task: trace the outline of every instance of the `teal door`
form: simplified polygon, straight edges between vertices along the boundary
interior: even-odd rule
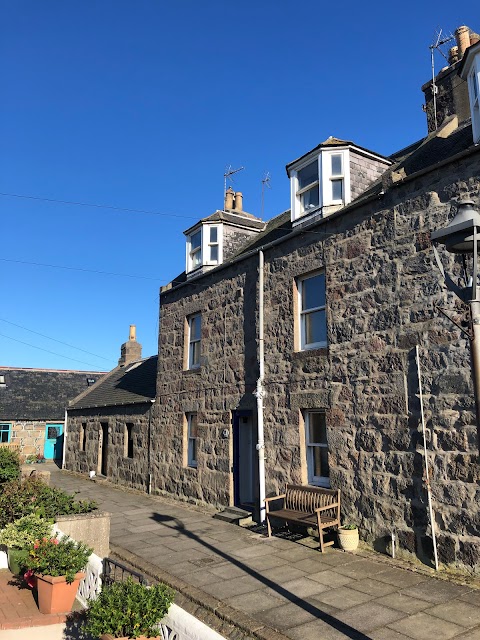
[[[46,426],[45,436],[44,453],[45,459],[53,460],[58,460],[62,459],[63,447],[63,423],[47,423]]]

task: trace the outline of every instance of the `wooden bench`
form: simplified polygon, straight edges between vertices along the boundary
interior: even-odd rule
[[[323,530],[332,527],[338,527],[340,523],[340,490],[335,490],[317,487],[287,484],[286,493],[265,499],[268,536],[272,535],[270,517],[297,524],[308,526],[318,527],[320,548],[323,553],[327,546],[333,545],[333,541],[323,542]],[[284,500],[281,509],[271,511],[270,503],[277,500]]]

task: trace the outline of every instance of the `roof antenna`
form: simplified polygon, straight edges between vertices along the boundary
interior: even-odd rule
[[[440,47],[445,44],[455,39],[453,35],[449,34],[442,37],[442,29],[438,29],[435,35],[435,42],[430,45],[429,47],[431,55],[432,81],[433,108],[434,114],[435,131],[438,127],[437,116],[437,104],[436,97],[438,90],[435,81],[435,69],[434,52],[439,51],[442,56],[448,61],[448,59]]]
[[[261,217],[263,220],[264,212],[264,201],[265,189],[267,188],[271,189],[271,177],[269,171],[265,172],[264,176],[261,182],[262,182],[261,204]]]
[[[231,177],[235,174],[245,169],[244,168],[243,166],[237,169],[232,169],[232,165],[228,165],[224,174],[224,201],[223,199],[224,203],[225,201],[227,186],[227,180],[230,180],[233,184],[235,180]]]

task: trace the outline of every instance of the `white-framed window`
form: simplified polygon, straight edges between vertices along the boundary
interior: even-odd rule
[[[200,368],[201,348],[201,314],[199,313],[188,317],[188,369]]]
[[[197,468],[197,413],[186,413],[187,425],[187,466]]]
[[[201,228],[196,231],[189,237],[188,246],[188,269],[189,271],[201,266],[202,262],[202,230]]]
[[[306,447],[307,463],[308,483],[313,485],[326,487],[330,486],[329,474],[328,447],[325,412],[316,410],[307,410],[303,412],[306,434]]]
[[[305,213],[318,207],[320,203],[319,190],[319,164],[317,157],[313,162],[311,162],[297,171],[297,190],[296,194],[299,207],[301,214]]]
[[[326,311],[325,272],[318,272],[316,273],[297,279],[299,316],[300,346],[301,350],[323,347],[327,345]]]
[[[11,424],[9,423],[0,423],[0,443],[6,443],[10,442],[11,434]]]
[[[203,223],[187,237],[186,250],[186,273],[189,273],[205,265],[210,266],[221,264],[223,257],[223,226],[221,223],[217,224]]]
[[[325,206],[333,206],[347,204],[350,200],[350,155],[348,149],[337,149],[333,150],[323,150],[317,155],[290,171],[292,220],[300,218]]]
[[[205,231],[207,236],[207,244],[206,248],[207,260],[208,264],[218,264],[220,260],[219,226],[215,225],[209,225],[205,227]]]

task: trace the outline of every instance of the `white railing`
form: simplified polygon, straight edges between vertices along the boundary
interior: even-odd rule
[[[189,613],[173,603],[169,609],[168,613],[159,625],[160,633],[162,640],[225,640],[225,638]]]

